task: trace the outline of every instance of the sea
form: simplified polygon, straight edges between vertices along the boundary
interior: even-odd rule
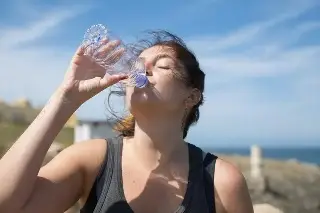
[[[302,162],[316,164],[320,165],[320,147],[303,147],[295,148],[297,147],[291,148],[293,147],[287,148],[274,148],[268,147],[266,148],[262,147],[263,155],[263,157],[281,160],[289,160],[294,159]],[[210,153],[231,154],[235,154],[249,156],[250,154],[250,148],[206,148],[205,150],[212,152]]]

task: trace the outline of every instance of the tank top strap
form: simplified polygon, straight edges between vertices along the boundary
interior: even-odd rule
[[[218,157],[216,155],[212,154],[209,152],[202,152],[203,160],[203,165],[205,169],[210,175],[212,178],[213,179],[214,179],[215,167],[216,161]]]
[[[205,191],[208,207],[210,212],[216,212],[215,201],[215,197],[214,190],[215,192],[214,185],[214,180],[215,166],[217,158],[218,157],[208,152],[204,152],[202,153],[203,159],[203,175],[204,179]]]
[[[196,178],[203,187],[203,188],[205,195],[206,202],[210,213],[215,211],[214,185],[214,176],[215,164],[217,157],[214,155],[208,152],[204,152],[203,150],[196,146],[192,144],[188,143],[189,148],[190,150],[189,155],[190,153],[189,160],[190,158],[191,179],[193,179],[192,175],[193,176],[198,178]],[[196,193],[200,193],[199,191]]]

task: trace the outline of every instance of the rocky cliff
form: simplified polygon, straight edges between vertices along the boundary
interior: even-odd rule
[[[293,160],[281,161],[270,159],[262,159],[262,173],[263,177],[259,178],[252,178],[250,172],[251,167],[250,164],[250,158],[245,156],[239,156],[235,155],[233,156],[219,155],[218,156],[229,161],[240,168],[247,180],[251,196],[254,204],[264,203],[268,203],[276,207],[286,213],[320,213],[320,167],[316,165],[304,163]]]

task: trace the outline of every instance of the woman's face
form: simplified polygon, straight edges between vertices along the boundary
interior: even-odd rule
[[[145,50],[140,54],[140,58],[144,61],[146,67],[149,83],[147,87],[143,88],[127,87],[126,90],[126,102],[127,106],[133,115],[137,111],[143,112],[150,111],[155,113],[168,112],[180,112],[186,108],[185,102],[191,91],[182,80],[179,80],[176,76],[184,75],[184,70],[177,60],[174,52],[171,47],[163,46],[154,46]]]

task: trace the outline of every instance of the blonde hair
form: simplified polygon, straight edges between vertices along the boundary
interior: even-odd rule
[[[134,116],[131,114],[129,114],[129,115],[122,119],[123,120],[118,121],[114,127],[114,130],[120,133],[121,136],[128,137],[134,136],[135,120]]]

